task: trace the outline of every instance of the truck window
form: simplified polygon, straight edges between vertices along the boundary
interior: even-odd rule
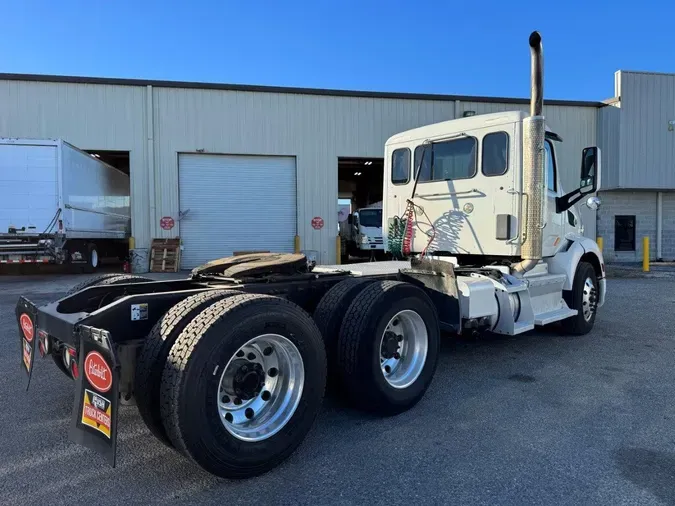
[[[391,180],[393,184],[407,184],[410,180],[410,150],[407,148],[401,148],[395,150],[392,155],[392,163]]]
[[[361,209],[359,212],[359,222],[361,226],[366,227],[382,227],[382,209]]]
[[[486,176],[499,176],[505,174],[508,168],[509,135],[505,132],[494,132],[483,137],[482,144],[482,173]]]
[[[422,182],[469,179],[475,176],[477,168],[477,159],[476,155],[477,147],[477,140],[472,136],[435,143],[428,145],[417,181]],[[415,170],[417,170],[425,147],[421,145],[415,149]]]
[[[554,157],[553,152],[552,146],[549,140],[545,140],[545,161],[547,173],[548,188],[550,191],[557,192],[556,173],[556,162]]]

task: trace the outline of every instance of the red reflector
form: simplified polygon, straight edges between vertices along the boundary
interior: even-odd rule
[[[77,379],[79,376],[79,369],[77,364],[76,361],[72,361],[71,364],[71,372],[74,379]]]

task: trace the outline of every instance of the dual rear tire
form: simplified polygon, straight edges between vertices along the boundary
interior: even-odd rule
[[[275,467],[292,454],[308,433],[321,408],[326,382],[326,354],[321,334],[310,316],[297,305],[279,297],[222,290],[194,295],[174,307],[156,325],[141,351],[137,364],[136,399],[142,417],[154,435],[192,460],[210,473],[226,478],[243,478],[259,475]]]
[[[329,383],[333,389],[359,409],[386,415],[394,415],[410,409],[423,397],[431,382],[437,366],[440,349],[440,332],[438,316],[434,305],[424,290],[409,283],[398,281],[379,281],[355,278],[340,282],[325,294],[317,307],[314,317],[323,333],[329,355]]]

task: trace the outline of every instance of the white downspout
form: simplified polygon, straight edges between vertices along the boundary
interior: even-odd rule
[[[656,225],[656,256],[657,260],[662,260],[662,236],[663,214],[663,192],[658,191],[657,194]]]

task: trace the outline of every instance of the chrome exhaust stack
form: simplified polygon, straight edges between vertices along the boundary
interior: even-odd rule
[[[545,150],[544,146],[545,132],[545,120],[543,116],[543,50],[540,33],[533,31],[529,38],[531,61],[531,83],[530,116],[523,120],[523,187],[521,205],[521,261],[512,266],[515,273],[522,274],[530,270],[542,259],[543,229],[545,225],[544,211],[546,194],[545,189]]]

